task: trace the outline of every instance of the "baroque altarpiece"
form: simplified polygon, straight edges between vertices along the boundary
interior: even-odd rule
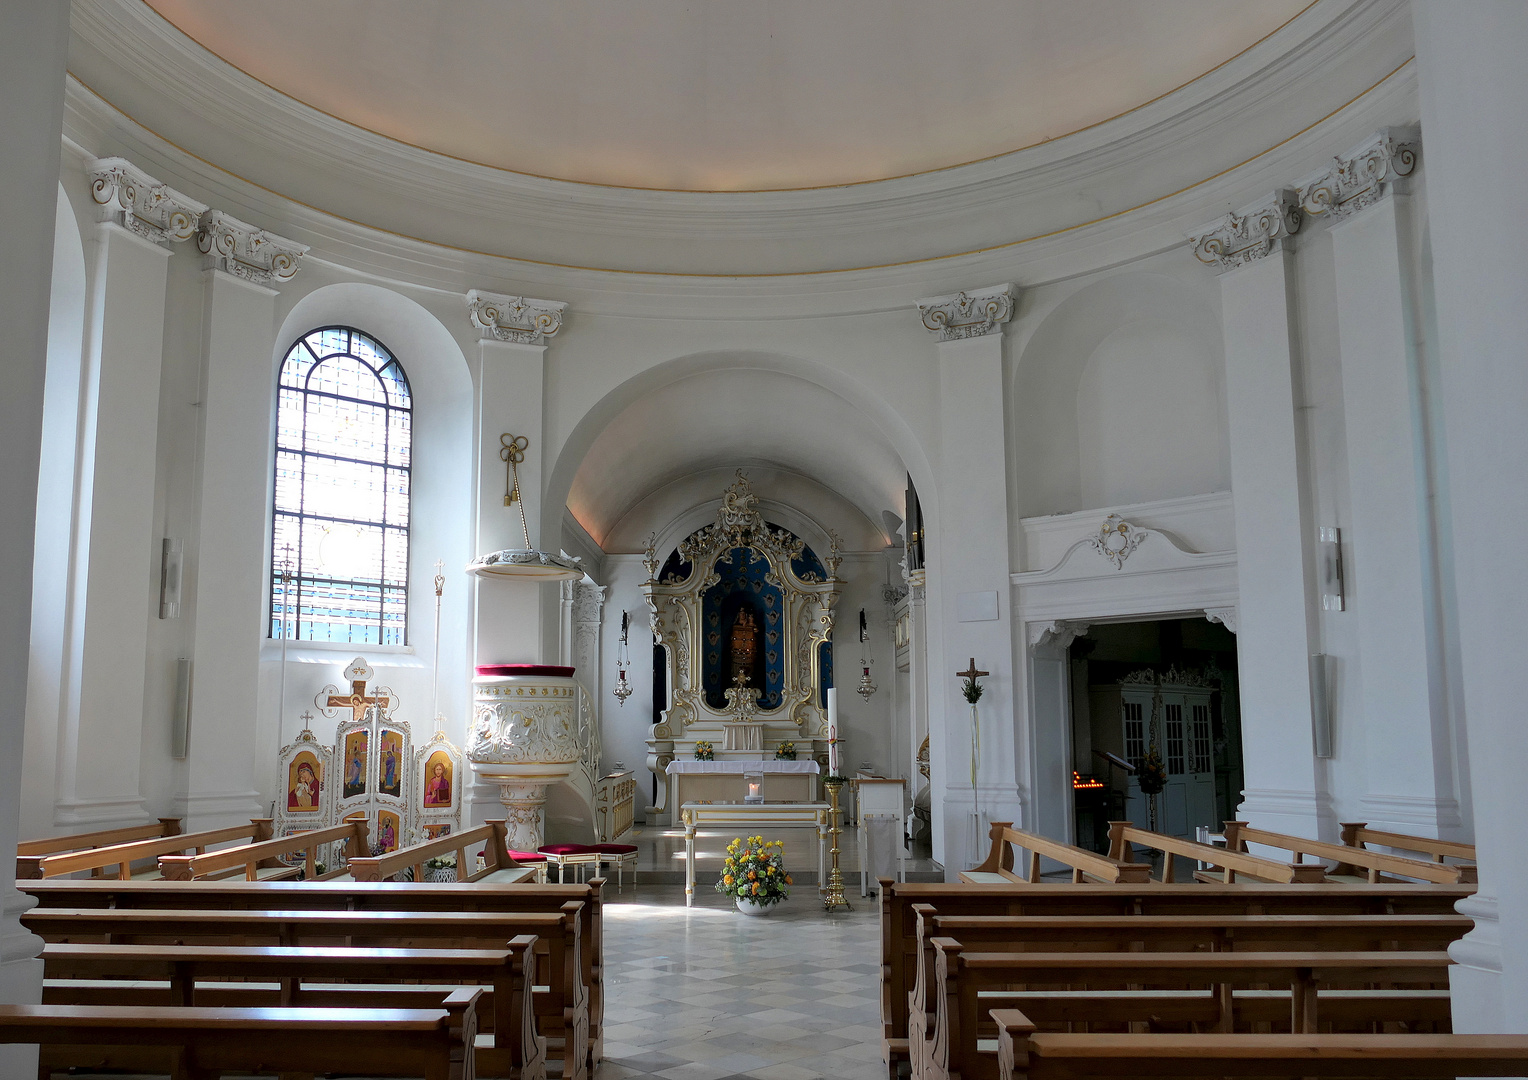
[[[669,702],[649,732],[647,766],[661,779],[670,761],[692,757],[697,742],[711,742],[720,758],[730,754],[772,757],[780,742],[797,743],[803,756],[825,754],[828,734],[825,689],[831,682],[831,636],[841,583],[836,574],[842,559],[836,535],[823,559],[793,532],[765,520],[747,478],[741,473],[725,491],[714,522],[687,536],[663,561],[651,542],[644,562],[649,578],[641,587],[650,609],[654,643],[662,647]],[[661,793],[656,808],[665,809]]]

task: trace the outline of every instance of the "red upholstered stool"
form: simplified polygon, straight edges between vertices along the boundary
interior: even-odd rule
[[[548,863],[557,866],[559,871],[559,884],[564,883],[564,871],[567,866],[579,867],[579,882],[583,881],[583,868],[589,866],[599,866],[600,854],[593,846],[578,844],[547,844],[539,847],[538,851],[545,856]]]
[[[537,853],[508,850],[507,854],[516,864],[534,867],[536,872],[535,880],[539,884],[547,883],[547,856]],[[478,852],[478,856],[481,860],[486,858],[487,853],[486,849]]]
[[[622,891],[624,866],[630,865],[633,869],[635,885],[635,870],[637,863],[638,849],[636,845],[609,843],[594,844],[602,865],[613,865],[617,868],[618,880],[618,892]]]

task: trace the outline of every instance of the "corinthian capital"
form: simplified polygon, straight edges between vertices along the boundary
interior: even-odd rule
[[[1306,178],[1299,186],[1300,208],[1309,216],[1324,216],[1329,220],[1339,220],[1380,200],[1394,187],[1414,172],[1417,162],[1415,133],[1388,128],[1380,130],[1344,154],[1334,158],[1330,165]]]
[[[253,283],[263,285],[290,280],[298,270],[301,258],[310,250],[308,246],[296,243],[239,220],[219,210],[206,210],[201,216],[198,232],[198,247],[207,257],[207,265]]]
[[[481,332],[484,339],[529,344],[543,344],[560,330],[566,303],[471,290],[467,295],[467,305],[472,322]]]
[[[938,336],[939,341],[948,341],[983,336],[997,330],[1012,317],[1015,289],[1013,285],[1006,283],[953,295],[919,299],[918,306],[923,325]]]
[[[1251,205],[1227,214],[1224,218],[1205,226],[1190,238],[1195,256],[1202,262],[1224,272],[1264,257],[1272,251],[1276,243],[1287,242],[1299,230],[1302,220],[1296,192],[1292,189],[1281,189]]]
[[[111,220],[139,236],[168,247],[172,242],[188,240],[196,234],[198,220],[207,207],[149,176],[130,162],[120,157],[93,160],[88,167],[93,197],[98,206],[101,221]]]

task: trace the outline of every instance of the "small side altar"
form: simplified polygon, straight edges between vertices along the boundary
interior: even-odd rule
[[[762,775],[763,797],[770,802],[815,802],[821,799],[819,784],[820,766],[814,761],[738,759],[709,761],[677,760],[670,762],[665,769],[670,796],[670,806],[680,806],[693,802],[741,802],[748,793],[746,776]]]

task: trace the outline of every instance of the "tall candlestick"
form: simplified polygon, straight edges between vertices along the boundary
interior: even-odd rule
[[[828,742],[829,775],[840,775],[839,762],[837,712],[837,691],[835,687],[827,689],[827,708],[829,735]]]

